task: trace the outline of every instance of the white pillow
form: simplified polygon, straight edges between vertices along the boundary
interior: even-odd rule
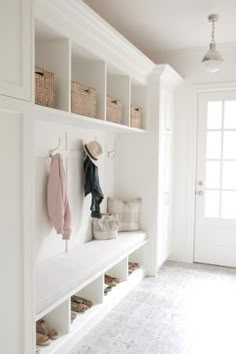
[[[119,221],[117,216],[111,215],[102,215],[102,217],[100,218],[94,218],[92,219],[93,229],[93,233],[94,239],[99,240],[107,240],[117,238],[118,232],[118,227]]]
[[[133,199],[135,200],[126,201],[117,199],[113,199],[108,197],[108,213],[115,214],[113,215],[118,215],[119,219],[119,231],[133,231],[140,230],[140,226],[139,222],[140,216],[141,202],[141,198]]]

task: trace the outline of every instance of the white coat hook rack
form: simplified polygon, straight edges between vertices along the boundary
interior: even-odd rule
[[[55,148],[49,150],[49,156],[52,157],[53,156],[53,152],[57,150],[58,150],[59,146],[60,148],[61,143],[61,139],[59,137],[58,144]]]

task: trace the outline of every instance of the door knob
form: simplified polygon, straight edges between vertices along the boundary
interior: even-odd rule
[[[200,197],[201,196],[205,193],[202,191],[197,191],[197,193]]]

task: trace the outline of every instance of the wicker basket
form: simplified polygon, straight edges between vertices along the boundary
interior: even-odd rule
[[[55,74],[47,71],[43,69],[36,67],[35,70],[35,102],[36,104],[45,106],[50,107],[55,107]]]
[[[71,98],[71,109],[73,113],[75,113],[86,116],[91,117],[95,117],[96,115],[96,89],[88,87],[89,88],[84,89],[78,82],[74,81],[73,80],[71,86],[72,84],[71,91],[72,89]]]
[[[107,120],[113,122],[120,124],[122,123],[122,105],[121,101],[117,99],[113,99],[112,97],[108,96],[107,97]]]
[[[142,129],[142,109],[143,108],[132,105],[131,106],[131,127],[135,127],[136,128]]]

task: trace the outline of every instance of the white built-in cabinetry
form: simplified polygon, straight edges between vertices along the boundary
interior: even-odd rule
[[[2,229],[1,268],[1,284],[5,291],[1,293],[1,311],[5,320],[0,332],[1,347],[4,354],[31,354],[35,352],[35,321],[44,317],[50,325],[58,329],[60,336],[49,347],[41,348],[41,354],[65,353],[131,289],[140,281],[145,274],[155,276],[160,265],[168,256],[170,252],[172,175],[171,165],[174,110],[174,90],[182,79],[168,66],[157,66],[141,53],[81,1],[45,0],[36,0],[34,15],[32,11],[32,2],[28,0],[11,0],[0,4],[0,47],[2,53],[0,71],[0,94],[11,97],[0,96],[1,174],[0,188],[1,196],[0,208]],[[99,165],[100,182],[105,196],[127,199],[142,197],[141,225],[143,232],[124,235],[113,241],[92,241],[89,210],[90,198],[83,198],[83,143],[96,138],[104,147],[104,156]],[[47,214],[46,197],[47,178],[50,164],[49,150],[57,145],[60,139],[61,144],[59,151],[62,155],[67,176],[67,185],[73,220],[73,234],[69,246],[69,252],[65,254],[65,244],[51,227]],[[56,108],[38,106],[33,103],[34,77],[31,73],[35,65],[56,74]],[[71,79],[97,89],[97,112],[95,119],[71,113]],[[86,297],[96,303],[93,307],[71,323],[70,298],[74,293]],[[108,94],[122,101],[122,124],[116,124],[106,120],[106,98]],[[131,128],[130,108],[132,104],[143,107],[143,129]],[[111,294],[104,296],[104,274],[120,278],[121,282]],[[140,269],[128,276],[128,261],[140,262]],[[101,209],[106,212],[106,199]],[[14,312],[14,319],[10,314]]]
[[[0,1],[0,137],[0,160],[1,164],[0,181],[0,202],[1,238],[0,265],[1,269],[0,276],[1,287],[0,298],[0,310],[2,322],[0,332],[1,352],[7,354],[31,354],[34,346],[34,328],[32,266],[32,228],[33,208],[32,199],[33,191],[32,184],[33,180],[32,157],[33,142],[32,137],[32,105],[31,101],[32,79],[31,69],[32,57],[31,39],[33,35],[32,26],[32,2],[28,0]]]
[[[33,33],[32,32],[32,11],[33,5],[31,0],[10,0],[8,1],[1,1],[0,16],[0,49],[1,55],[0,64],[0,94],[29,101],[31,98],[31,82],[32,74],[31,76],[32,53],[31,41]]]

